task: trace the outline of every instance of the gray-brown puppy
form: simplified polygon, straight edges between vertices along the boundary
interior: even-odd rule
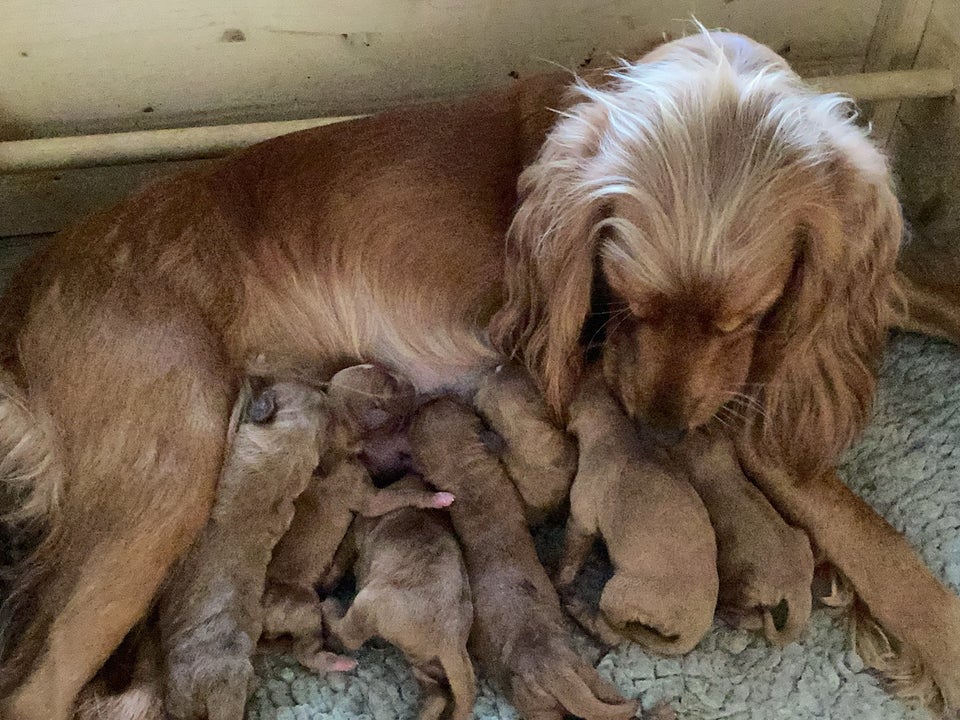
[[[452,720],[469,720],[477,690],[474,669],[467,651],[467,642],[473,620],[473,608],[468,577],[459,546],[445,514],[438,511],[402,508],[376,518],[358,518],[353,526],[359,559],[354,567],[359,591],[348,611],[341,617],[337,601],[330,599],[324,603],[324,618],[332,635],[348,649],[355,650],[373,636],[379,636],[399,648],[411,663],[424,697],[419,716],[421,720],[437,720],[452,702]],[[427,492],[427,485],[415,476],[408,476],[390,487],[397,490]],[[444,679],[449,685],[450,699],[443,686]]]

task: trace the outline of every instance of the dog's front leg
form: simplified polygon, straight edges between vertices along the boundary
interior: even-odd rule
[[[935,578],[903,536],[846,486],[834,469],[817,477],[800,480],[793,474],[741,449],[741,459],[759,487],[788,520],[805,529],[830,561],[848,578],[871,614],[893,640],[890,650],[899,653],[901,663],[884,658],[888,670],[896,670],[903,692],[921,688],[928,677],[936,686],[947,708],[960,710],[960,599]],[[907,680],[914,688],[903,687],[903,669],[911,670]],[[925,697],[936,705],[937,698]]]
[[[294,499],[305,488],[318,462],[321,417],[316,393],[302,386],[284,383],[269,388],[253,398],[228,448],[212,516],[206,527],[166,587],[160,601],[159,621],[164,659],[166,704],[169,715],[177,720],[240,720],[254,680],[251,658],[262,629],[261,598],[272,549],[292,520]]]

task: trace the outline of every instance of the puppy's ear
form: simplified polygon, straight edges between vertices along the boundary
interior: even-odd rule
[[[832,122],[826,122],[820,187],[814,190],[798,188],[798,192],[811,192],[797,241],[798,258],[788,290],[760,332],[756,356],[760,365],[754,379],[762,382],[763,413],[758,414],[750,439],[765,456],[783,459],[792,469],[814,474],[834,464],[869,419],[879,360],[896,296],[894,266],[903,230],[900,206],[894,194],[886,160],[861,130],[848,120],[838,99],[827,96],[817,101],[824,103],[823,112],[833,114]]]
[[[521,359],[537,382],[554,412],[562,415],[583,365],[583,351],[578,340],[590,309],[592,277],[598,245],[597,226],[602,218],[601,196],[594,192],[598,184],[592,169],[606,119],[602,104],[593,101],[581,103],[568,110],[550,133],[535,162],[521,174],[518,187],[521,202],[508,232],[505,274],[507,301],[490,323],[490,339],[501,353]],[[602,90],[579,88],[587,96],[602,94]]]

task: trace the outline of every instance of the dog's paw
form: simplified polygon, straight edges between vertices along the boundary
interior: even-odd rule
[[[246,656],[228,654],[219,656],[201,650],[187,655],[176,654],[167,659],[166,711],[173,720],[243,720],[247,697],[255,690],[255,676],[252,664]]]
[[[877,672],[890,692],[899,697],[915,701],[929,708],[936,717],[960,718],[960,598],[950,597],[939,622],[924,622],[919,632],[907,642],[890,634],[872,617],[864,604],[858,600],[851,609],[852,636],[854,640],[854,648],[868,667]]]
[[[745,629],[762,631],[769,641],[782,645],[797,640],[805,629],[811,612],[814,563],[810,544],[806,534],[783,523],[781,528],[770,526],[753,533],[724,538],[718,535],[718,567],[720,575],[720,591],[717,614],[731,625]]]

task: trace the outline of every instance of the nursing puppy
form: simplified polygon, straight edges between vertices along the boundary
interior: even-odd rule
[[[798,639],[805,628],[811,611],[814,559],[809,539],[803,531],[787,524],[758,489],[747,478],[737,461],[730,439],[717,427],[694,431],[670,451],[673,460],[687,471],[687,476],[706,506],[716,535],[719,581],[718,613],[729,623],[740,628],[762,631],[768,640],[782,645]]]
[[[485,422],[503,441],[498,454],[523,503],[528,523],[535,526],[556,513],[566,504],[577,467],[577,450],[575,441],[557,425],[554,417],[529,373],[518,365],[508,364],[499,367],[482,379],[474,400],[474,406]]]
[[[450,508],[450,518],[463,548],[476,616],[470,639],[470,652],[527,720],[558,720],[568,713],[592,720],[632,717],[638,703],[625,700],[571,649],[558,596],[539,561],[526,524],[521,500],[497,458],[483,442],[485,430],[478,416],[468,407],[453,399],[437,399],[420,408],[409,430],[415,464],[430,484],[454,493],[458,500]]]
[[[476,693],[476,680],[467,645],[473,619],[470,585],[459,546],[446,517],[437,511],[402,508],[375,519],[359,518],[354,523],[358,556],[354,569],[359,591],[344,616],[334,599],[324,602],[325,622],[332,636],[348,649],[355,650],[372,637],[377,636],[398,647],[410,662],[423,694],[419,720],[437,720],[450,705],[449,717],[455,720],[470,720]],[[395,490],[428,493],[428,487],[415,476],[408,476],[390,487]]]
[[[570,407],[569,429],[579,441],[579,466],[570,495],[570,516],[567,525],[564,551],[555,580],[573,615],[604,642],[614,644],[624,636],[658,653],[668,655],[684,654],[696,645],[712,624],[718,594],[717,550],[707,511],[685,476],[661,450],[639,438],[635,427],[609,392],[597,367],[584,378]],[[614,571],[601,593],[598,615],[594,616],[568,591],[598,536],[604,539]]]
[[[319,671],[351,669],[354,662],[323,650],[322,635],[322,613],[318,587],[330,590],[347,568],[350,553],[339,550],[356,515],[375,517],[402,507],[438,508],[447,506],[453,499],[448,493],[436,493],[420,487],[393,486],[382,490],[376,489],[361,459],[364,435],[395,423],[413,408],[413,390],[408,384],[372,365],[359,365],[342,370],[334,375],[327,388],[330,413],[317,470],[306,488],[296,499],[292,523],[275,548],[266,573],[266,589],[263,596],[264,632],[267,637],[290,635],[293,639],[293,653],[304,666]]]
[[[157,615],[167,712],[177,720],[216,720],[240,716],[255,678],[250,658],[262,631],[260,601],[271,551],[289,524],[294,513],[293,501],[306,485],[319,461],[321,444],[326,442],[330,416],[329,403],[322,392],[298,382],[275,382],[259,389],[242,392],[235,405],[228,448],[211,519],[167,583],[158,601]]]

